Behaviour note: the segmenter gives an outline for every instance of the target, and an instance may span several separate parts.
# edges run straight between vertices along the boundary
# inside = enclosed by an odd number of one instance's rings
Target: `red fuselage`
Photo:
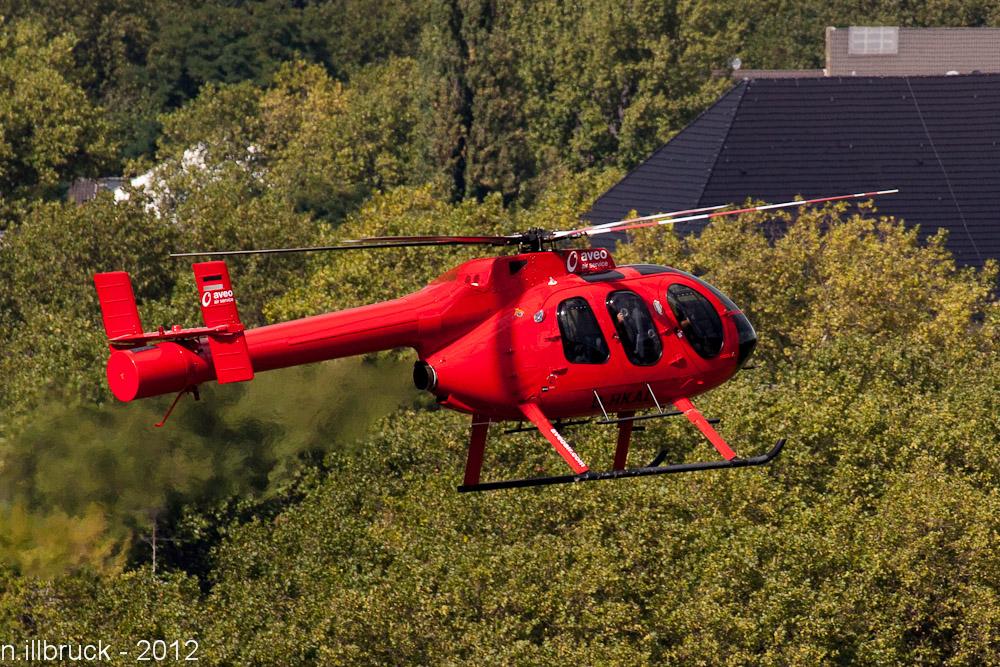
[[[616,267],[604,251],[605,263],[580,262],[580,251],[548,251],[469,261],[440,277],[416,293],[382,303],[246,330],[245,342],[253,372],[403,347],[413,347],[419,356],[413,375],[418,388],[430,390],[446,408],[505,419],[523,419],[520,404],[535,403],[551,419],[634,410],[662,405],[709,390],[730,379],[750,354],[757,339],[748,321],[721,293],[697,278],[669,268],[647,265]],[[180,340],[113,352],[107,372],[114,394],[123,400],[176,392],[217,378],[209,347],[199,340]]]

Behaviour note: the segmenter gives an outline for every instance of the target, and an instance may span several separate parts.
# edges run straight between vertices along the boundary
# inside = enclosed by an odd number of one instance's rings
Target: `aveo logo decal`
[[[602,271],[614,268],[614,263],[606,249],[594,249],[592,250],[571,250],[566,253],[566,268],[569,273],[577,273],[595,271]]]
[[[579,265],[579,254],[577,250],[572,250],[568,252],[566,259],[566,268],[568,272],[573,273],[576,271]]]
[[[234,302],[234,294],[232,289],[228,290],[219,289],[215,290],[207,290],[203,292],[201,301],[203,307],[206,307]],[[222,287],[221,285],[208,287]]]

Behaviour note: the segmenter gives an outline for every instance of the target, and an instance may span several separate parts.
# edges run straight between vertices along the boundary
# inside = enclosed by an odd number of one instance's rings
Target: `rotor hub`
[[[536,227],[523,232],[519,244],[522,252],[540,252],[542,249],[542,244],[546,242],[551,242],[552,232]]]

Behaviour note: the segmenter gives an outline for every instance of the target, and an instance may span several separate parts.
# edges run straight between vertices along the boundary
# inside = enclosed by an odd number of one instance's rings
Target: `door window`
[[[603,364],[609,360],[609,347],[594,314],[587,301],[581,297],[574,297],[561,302],[557,311],[557,318],[565,356],[569,362],[584,364]]]
[[[633,365],[646,366],[653,365],[660,359],[662,352],[662,345],[653,320],[644,302],[636,293],[625,290],[611,292],[607,299],[607,307],[627,357]]]

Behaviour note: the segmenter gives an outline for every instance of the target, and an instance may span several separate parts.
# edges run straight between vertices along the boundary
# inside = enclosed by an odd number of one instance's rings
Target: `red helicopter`
[[[723,211],[721,206],[661,214],[568,231],[533,230],[508,236],[424,236],[367,238],[328,247],[176,254],[172,257],[388,247],[469,244],[518,247],[518,254],[470,260],[440,276],[420,291],[389,301],[247,330],[240,321],[230,278],[224,261],[193,263],[205,326],[143,332],[130,280],[126,272],[99,273],[94,276],[111,353],[106,372],[112,393],[121,401],[179,392],[167,416],[183,394],[210,380],[225,383],[251,380],[256,372],[409,346],[419,355],[412,375],[417,388],[431,392],[441,406],[472,415],[471,438],[461,492],[763,465],[779,454],[786,440],[780,438],[767,454],[740,459],[689,400],[729,380],[747,362],[758,340],[751,323],[732,301],[702,279],[673,268],[648,264],[616,266],[607,249],[544,249],[558,241],[663,224],[851,198],[867,198],[897,191],[887,190]],[[488,429],[493,422],[526,420],[536,427],[572,469],[572,474],[488,482],[479,481]],[[628,468],[626,461],[635,422],[684,414],[716,448],[723,459],[706,462],[662,465],[667,453],[663,450],[646,466]],[[617,445],[612,470],[592,471],[558,429],[596,416],[601,424],[618,425]]]

